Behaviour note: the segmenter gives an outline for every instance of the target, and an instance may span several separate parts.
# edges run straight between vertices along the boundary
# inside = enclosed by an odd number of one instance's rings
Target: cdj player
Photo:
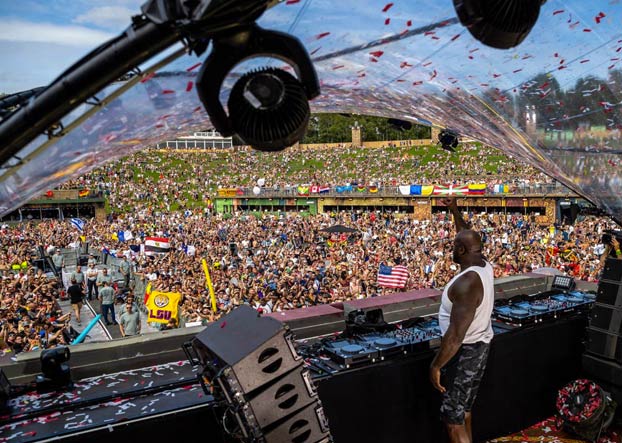
[[[495,306],[493,312],[493,317],[497,320],[518,326],[522,326],[541,322],[547,320],[569,315],[578,312],[589,309],[592,305],[596,298],[594,294],[577,291],[564,292],[556,291],[549,291],[533,296],[526,296],[522,295],[506,300],[499,300],[495,302]]]

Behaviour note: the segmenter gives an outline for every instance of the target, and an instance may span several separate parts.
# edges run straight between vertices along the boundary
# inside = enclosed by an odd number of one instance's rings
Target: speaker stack
[[[583,357],[583,365],[586,372],[591,376],[598,380],[611,392],[618,403],[622,403],[622,260],[611,258],[607,258],[599,283],[596,301],[592,309],[587,334],[586,352]]]
[[[327,421],[310,376],[303,366],[303,359],[295,352],[291,334],[280,321],[267,317],[260,317],[256,311],[248,306],[240,306],[228,315],[209,325],[183,347],[192,363],[202,367],[201,380],[204,390],[215,398],[225,409],[221,423],[225,432],[238,440],[249,442],[276,443],[323,443],[331,441]]]

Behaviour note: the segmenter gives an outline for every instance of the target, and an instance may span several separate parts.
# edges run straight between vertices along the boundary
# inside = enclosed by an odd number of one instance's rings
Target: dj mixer
[[[541,322],[549,319],[553,319],[568,315],[587,309],[591,307],[596,298],[594,294],[577,291],[566,292],[552,291],[534,296],[520,296],[507,300],[496,302],[493,312],[493,317],[497,320],[518,326],[522,326]]]
[[[398,326],[393,330],[385,332],[372,332],[355,336],[345,340],[338,338],[334,340],[324,342],[324,349],[327,355],[336,362],[348,368],[362,364],[372,363],[396,355],[402,355],[428,349],[434,341],[440,341],[441,334],[437,319],[423,319],[417,325],[409,327],[402,327]]]

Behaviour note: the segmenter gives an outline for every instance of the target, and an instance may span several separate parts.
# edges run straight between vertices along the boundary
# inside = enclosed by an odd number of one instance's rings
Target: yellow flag
[[[181,293],[169,292],[152,291],[146,303],[146,306],[148,310],[148,315],[147,322],[167,323],[171,319],[178,320],[178,306],[181,299]]]
[[[202,259],[202,266],[205,274],[206,280],[206,287],[208,288],[210,295],[212,307],[213,312],[216,312],[217,308],[217,305],[215,293],[213,287],[211,280],[207,263],[205,259]]]

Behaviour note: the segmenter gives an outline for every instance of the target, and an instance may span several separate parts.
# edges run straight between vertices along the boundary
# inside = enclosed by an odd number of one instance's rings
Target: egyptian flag
[[[144,250],[146,255],[152,255],[160,253],[168,253],[170,250],[170,244],[168,238],[153,237],[146,237]]]

